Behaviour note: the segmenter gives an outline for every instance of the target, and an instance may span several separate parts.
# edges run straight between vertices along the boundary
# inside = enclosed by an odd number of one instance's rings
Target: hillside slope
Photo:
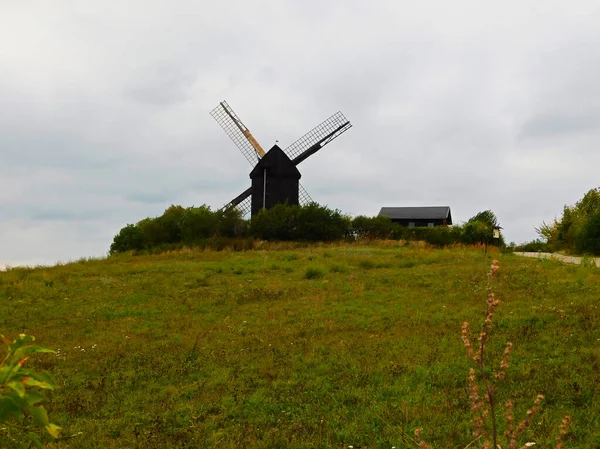
[[[466,379],[470,365],[460,338],[461,322],[467,321],[478,330],[485,309],[486,277],[492,258],[478,250],[457,249],[437,250],[383,245],[350,245],[242,252],[187,251],[155,256],[126,256],[39,269],[14,269],[0,273],[0,332],[8,336],[18,333],[34,334],[41,345],[61,351],[56,355],[43,355],[32,360],[33,366],[50,370],[61,386],[44,401],[54,421],[63,427],[64,438],[47,446],[60,448],[181,447],[298,447],[414,447],[412,436],[415,427],[423,427],[423,437],[437,447],[464,447],[472,441],[469,398]],[[566,447],[579,448],[600,447],[600,275],[598,270],[497,254],[501,267],[494,289],[501,302],[489,346],[497,363],[507,340],[514,342],[513,363],[497,392],[499,405],[512,397],[520,419],[539,392],[547,395],[543,408],[521,442],[536,442],[539,447],[552,447],[562,416],[569,413],[574,419]],[[9,438],[0,431],[0,438],[11,448]]]

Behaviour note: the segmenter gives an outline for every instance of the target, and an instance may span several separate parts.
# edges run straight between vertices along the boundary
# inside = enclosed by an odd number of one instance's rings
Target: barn
[[[382,207],[378,216],[385,216],[390,218],[392,222],[397,223],[403,226],[414,227],[427,227],[452,225],[452,220],[451,211],[449,206],[431,206],[427,207]]]

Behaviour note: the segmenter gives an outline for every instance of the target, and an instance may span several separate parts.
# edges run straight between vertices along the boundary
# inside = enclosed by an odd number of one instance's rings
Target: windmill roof
[[[387,216],[393,219],[451,219],[450,210],[450,206],[428,206],[426,207],[382,207],[378,215],[381,216]]]
[[[279,146],[275,145],[262,157],[251,172],[249,178],[262,177],[264,168],[268,170],[268,176],[272,177],[293,178],[300,179],[301,175],[295,165]]]

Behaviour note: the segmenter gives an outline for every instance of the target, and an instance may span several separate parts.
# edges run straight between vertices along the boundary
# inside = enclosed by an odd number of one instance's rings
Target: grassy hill
[[[415,447],[413,429],[423,427],[423,437],[436,447],[463,448],[473,440],[467,376],[471,365],[459,336],[463,320],[477,330],[483,320],[490,255],[474,249],[438,250],[384,243],[369,246],[349,244],[300,248],[270,246],[267,250],[243,252],[186,251],[152,256],[123,256],[53,267],[0,271],[0,333],[10,336],[20,333],[35,335],[39,344],[60,351],[55,355],[36,355],[33,366],[51,371],[60,387],[45,396],[52,421],[63,427],[62,439],[47,445],[52,448],[288,447],[299,448],[344,447],[392,448]],[[600,448],[600,271],[593,269],[494,254],[501,266],[494,288],[500,303],[488,347],[496,365],[508,340],[513,342],[512,362],[505,380],[498,383],[497,404],[513,399],[519,421],[538,393],[546,394],[546,401],[519,443],[536,442],[538,447],[552,447],[563,415],[574,416],[566,447]],[[1,447],[12,447],[10,439],[0,430]]]

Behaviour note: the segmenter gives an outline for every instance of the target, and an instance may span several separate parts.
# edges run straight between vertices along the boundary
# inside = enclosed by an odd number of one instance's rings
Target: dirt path
[[[576,264],[582,264],[582,257],[571,256],[567,256],[559,254],[549,253],[527,252],[515,252],[514,254],[521,256],[533,258],[553,258],[561,261],[565,263]],[[600,267],[600,258],[590,258],[590,260],[594,261],[597,267]]]

